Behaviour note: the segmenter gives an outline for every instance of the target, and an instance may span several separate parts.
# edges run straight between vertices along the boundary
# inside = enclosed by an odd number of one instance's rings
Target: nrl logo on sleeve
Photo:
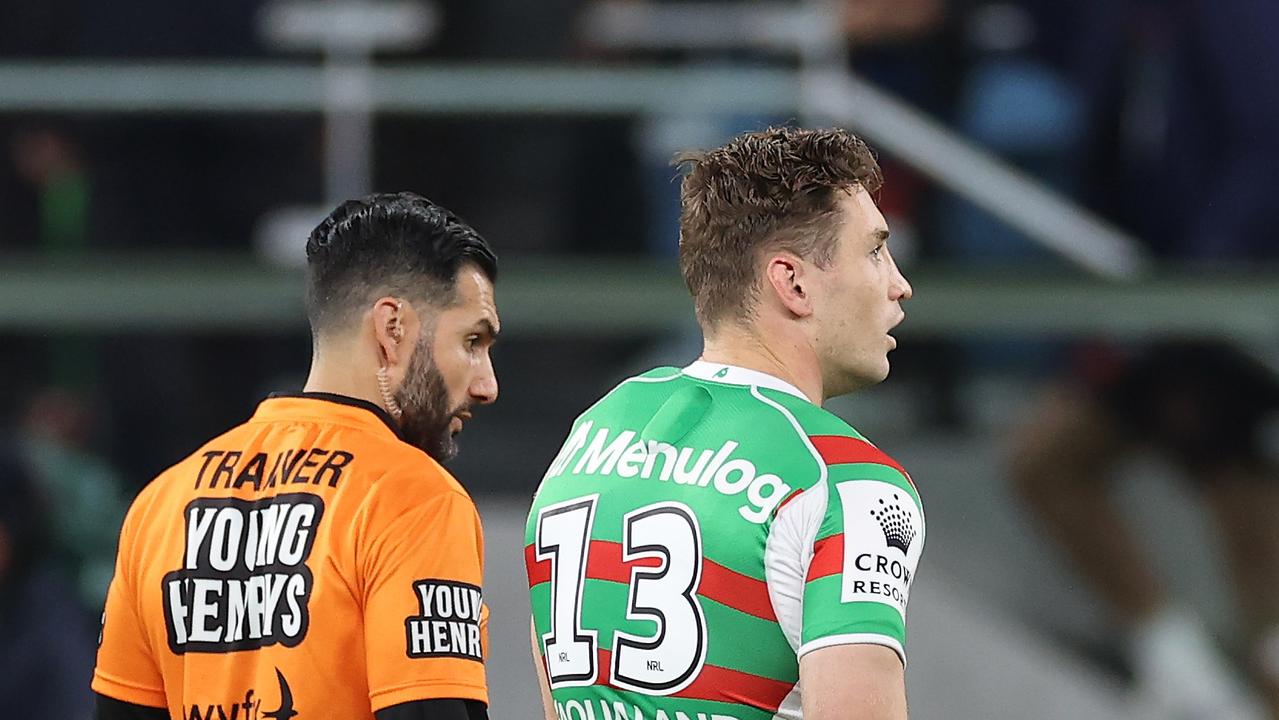
[[[407,655],[411,658],[450,657],[483,661],[480,627],[483,605],[481,587],[455,581],[428,579],[414,582],[413,586],[419,605],[419,615],[406,618]]]

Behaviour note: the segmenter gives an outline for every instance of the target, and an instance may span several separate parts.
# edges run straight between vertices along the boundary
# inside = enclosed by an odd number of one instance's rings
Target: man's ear
[[[768,256],[764,270],[764,292],[771,292],[778,302],[796,317],[809,317],[813,312],[813,305],[809,287],[806,283],[812,278],[806,277],[807,264],[796,255],[786,252],[777,252]]]
[[[371,313],[373,333],[388,366],[395,366],[407,360],[408,356],[405,340],[405,307],[403,301],[394,297],[386,296],[375,301]]]

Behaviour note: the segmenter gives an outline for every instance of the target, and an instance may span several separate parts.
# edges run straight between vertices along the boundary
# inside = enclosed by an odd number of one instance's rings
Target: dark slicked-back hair
[[[439,304],[452,303],[458,270],[466,263],[476,264],[492,282],[496,280],[498,262],[492,250],[478,232],[448,210],[412,192],[375,194],[339,205],[311,234],[306,247],[308,265],[307,306],[313,334],[345,324],[380,296],[392,295]]]
[[[747,133],[712,151],[681,154],[676,161],[686,171],[682,182],[679,259],[681,271],[695,301],[697,316],[704,326],[713,326],[725,319],[745,320],[753,310],[757,291],[756,267],[763,253],[784,248],[823,267],[832,260],[840,225],[839,194],[857,187],[876,193],[882,183],[882,174],[869,146],[852,134],[841,129],[811,130],[775,126],[760,132]]]

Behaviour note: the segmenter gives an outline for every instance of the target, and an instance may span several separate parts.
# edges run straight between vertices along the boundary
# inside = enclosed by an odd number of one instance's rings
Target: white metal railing
[[[1279,275],[1261,268],[1249,274],[1203,273],[1194,276],[1159,273],[1131,282],[1117,283],[1100,278],[1029,275],[1022,270],[980,272],[939,268],[908,273],[919,291],[907,305],[908,319],[902,333],[965,337],[1110,334],[1129,339],[1161,337],[1173,334],[1228,337],[1258,345],[1279,344]],[[0,256],[0,329],[39,332],[73,331],[106,332],[138,331],[202,333],[229,331],[299,332],[305,327],[302,272],[264,266],[248,253],[232,255],[153,252],[145,254],[93,255],[52,264],[33,257]],[[504,328],[514,335],[566,333],[600,336],[644,336],[692,322],[690,300],[673,263],[658,260],[522,259],[504,267],[498,289]]]
[[[637,49],[696,49],[700,50],[753,49],[782,53],[794,53],[803,48],[844,42],[825,7],[773,2],[724,3],[720,2],[683,2],[676,4],[609,0],[590,4],[584,11],[580,25],[584,37],[597,46],[624,50]]]
[[[1054,252],[1097,275],[1120,280],[1134,279],[1145,271],[1149,264],[1135,239],[991,154],[981,151],[921,113],[858,78],[836,75],[823,77],[808,76],[804,88],[805,104],[813,111],[856,127],[877,149],[890,153],[960,196],[995,215]]]
[[[1074,263],[1104,277],[1123,279],[1136,277],[1146,265],[1136,242],[1104,221],[858,77],[841,73],[763,69],[493,65],[418,65],[370,69],[362,102],[375,111],[420,114],[561,114],[726,113],[743,111],[783,115],[798,112],[852,127],[876,144]],[[247,113],[322,112],[329,93],[325,68],[283,63],[157,64],[56,64],[0,63],[0,111]]]
[[[840,4],[831,0],[804,0],[799,4],[752,0],[733,3],[691,1],[663,4],[630,0],[603,0],[588,7],[582,25],[588,39],[605,48],[634,49],[686,48],[708,50],[748,48],[767,52],[790,51],[800,59],[798,78],[801,91],[795,108],[808,123],[850,125],[879,149],[886,151],[1075,264],[1099,276],[1122,280],[1136,278],[1148,265],[1140,246],[1133,238],[973,144],[911,106],[887,94],[848,71],[847,42],[841,26]]]
[[[769,113],[794,112],[800,97],[796,74],[783,70],[646,67],[590,67],[555,65],[467,63],[449,64],[382,66],[370,71],[367,103],[377,111],[422,115],[491,114],[554,114],[621,115],[678,110],[695,113],[717,113],[747,110]],[[319,113],[326,107],[326,70],[318,65],[279,62],[165,63],[38,63],[0,62],[0,112],[52,111],[66,113]]]

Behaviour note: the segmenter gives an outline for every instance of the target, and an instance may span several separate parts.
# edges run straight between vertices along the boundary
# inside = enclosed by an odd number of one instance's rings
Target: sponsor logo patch
[[[290,720],[301,715],[295,708],[291,689],[283,673],[276,667],[275,674],[279,689],[278,707],[274,709],[263,709],[264,699],[253,687],[245,692],[242,700],[237,700],[227,703],[198,703],[184,706],[183,720]]]
[[[711,489],[725,496],[741,497],[746,499],[737,512],[749,523],[764,524],[793,489],[778,475],[762,471],[753,461],[733,455],[740,443],[729,439],[717,448],[696,448],[643,439],[633,430],[614,431],[606,427],[595,428],[594,421],[587,421],[572,434],[551,465],[544,479],[564,475],[614,475],[621,478],[663,482]]]
[[[415,581],[412,586],[419,602],[419,614],[406,619],[406,652],[409,658],[451,657],[483,661],[480,632],[483,601],[481,589],[474,585],[449,580],[428,579]]]
[[[844,514],[844,559],[841,601],[846,602],[877,602],[895,608],[904,618],[911,584],[924,543],[924,522],[918,506],[907,492],[890,483],[873,480],[856,480],[836,484]]]
[[[878,509],[873,509],[869,512],[879,523],[887,545],[892,548],[896,548],[904,554],[908,554],[909,548],[915,537],[915,531],[912,515],[903,509],[900,493],[894,493],[890,501],[880,497]]]
[[[322,499],[310,493],[292,493],[256,500],[232,498],[200,498],[189,503],[184,511],[186,526],[183,568],[167,573],[162,580],[163,605],[170,649],[177,655],[188,652],[219,653],[256,649],[276,644],[292,647],[300,643],[307,633],[313,576],[305,562],[310,555],[324,508]]]

